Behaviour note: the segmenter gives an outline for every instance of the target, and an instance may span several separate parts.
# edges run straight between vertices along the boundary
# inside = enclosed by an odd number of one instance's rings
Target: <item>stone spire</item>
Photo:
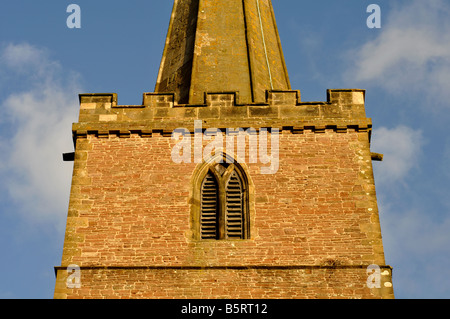
[[[163,55],[155,89],[157,93],[176,92],[176,101],[180,104],[204,104],[204,92],[239,92],[239,103],[256,103],[265,101],[266,90],[290,90],[290,84],[279,37],[272,5],[270,0],[175,0]]]

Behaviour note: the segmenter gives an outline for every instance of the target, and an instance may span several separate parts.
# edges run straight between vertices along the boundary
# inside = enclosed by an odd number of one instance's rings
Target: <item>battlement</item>
[[[156,134],[170,136],[176,128],[185,128],[193,132],[195,120],[202,120],[203,128],[215,128],[222,129],[239,127],[246,128],[250,127],[258,131],[262,128],[275,128],[281,131],[288,131],[294,134],[301,134],[305,132],[323,133],[330,130],[339,133],[346,133],[350,131],[368,132],[370,141],[372,126],[371,118],[366,118],[364,102],[366,91],[357,89],[341,89],[339,90],[327,90],[327,102],[301,102],[300,91],[266,91],[266,103],[240,104],[238,92],[212,92],[204,94],[204,103],[199,105],[177,104],[175,94],[171,93],[144,93],[142,105],[118,105],[117,93],[80,94],[80,109],[79,122],[74,124],[72,129],[74,142],[78,139],[93,135],[100,137],[107,137],[112,135],[122,137],[129,137],[133,134],[137,134],[142,137],[150,137]]]
[[[213,119],[217,120],[244,119],[336,119],[361,119],[366,117],[364,104],[366,91],[357,89],[342,89],[340,90],[327,90],[327,102],[301,102],[300,91],[266,91],[266,103],[240,104],[238,92],[209,92],[204,94],[204,103],[199,105],[177,104],[175,93],[143,93],[143,105],[118,105],[117,93],[80,94],[80,112],[79,123],[112,122],[141,122],[166,119],[180,120],[185,119]]]

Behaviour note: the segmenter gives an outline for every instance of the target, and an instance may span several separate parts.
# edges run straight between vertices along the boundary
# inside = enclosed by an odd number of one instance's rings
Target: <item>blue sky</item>
[[[445,0],[349,0],[345,1],[327,0],[309,1],[287,0],[272,0],[293,89],[301,90],[303,101],[326,101],[326,88],[366,88],[366,111],[374,125],[372,151],[385,154],[384,162],[374,162],[375,175],[386,262],[394,268],[393,279],[396,298],[450,298],[450,196],[450,138],[446,131],[450,116],[450,15],[450,3]],[[60,265],[73,164],[63,162],[61,154],[72,151],[71,124],[77,121],[79,93],[118,92],[119,104],[142,104],[142,93],[153,91],[162,53],[173,1],[105,1],[18,0],[0,2],[0,298],[52,298],[55,278],[52,267]],[[66,7],[73,2],[81,7],[81,29],[68,29]],[[381,29],[368,29],[366,7],[373,2],[381,7]]]

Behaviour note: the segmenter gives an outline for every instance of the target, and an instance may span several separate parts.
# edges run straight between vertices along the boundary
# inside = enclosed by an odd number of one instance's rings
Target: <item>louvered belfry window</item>
[[[201,202],[200,231],[201,239],[244,239],[248,238],[247,216],[245,184],[234,165],[217,164],[215,167],[210,169],[204,178],[201,187]]]

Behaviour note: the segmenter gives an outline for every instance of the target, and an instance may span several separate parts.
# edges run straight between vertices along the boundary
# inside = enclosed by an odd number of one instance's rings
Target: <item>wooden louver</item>
[[[201,239],[216,239],[218,235],[218,221],[217,217],[218,207],[218,186],[214,176],[212,173],[208,173],[204,180],[202,184],[201,193]]]
[[[209,171],[202,182],[201,191],[201,205],[200,228],[200,239],[246,239],[245,202],[244,185],[239,175],[236,171],[232,171],[226,179]]]
[[[229,238],[244,238],[243,203],[243,192],[242,183],[237,173],[234,171],[231,175],[226,188],[226,216],[225,220],[226,226],[226,236]]]

